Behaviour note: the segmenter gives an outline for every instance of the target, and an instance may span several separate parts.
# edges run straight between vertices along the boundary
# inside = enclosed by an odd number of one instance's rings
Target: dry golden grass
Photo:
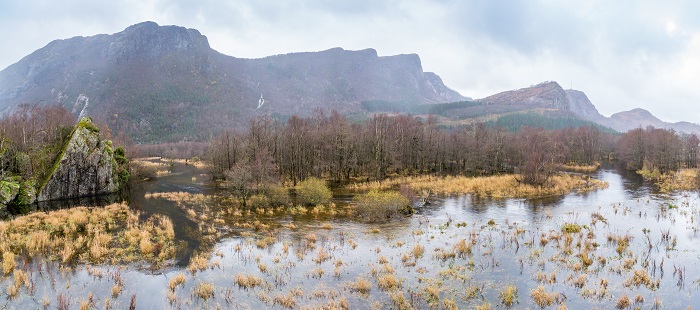
[[[245,289],[249,289],[257,287],[262,285],[263,283],[262,279],[256,276],[249,274],[237,274],[235,278],[235,283],[240,287]]]
[[[207,269],[208,267],[208,259],[206,255],[204,254],[199,254],[195,252],[191,258],[190,257],[190,262],[187,268],[187,270],[194,274],[198,271],[203,271]]]
[[[656,170],[652,171],[644,169],[636,172],[645,178],[645,179],[653,181],[659,188],[663,192],[690,190],[697,190],[700,186],[700,179],[698,173],[698,169],[682,169],[678,171],[663,174]]]
[[[628,287],[633,285],[637,287],[643,285],[652,290],[655,289],[655,283],[649,275],[645,269],[638,269],[634,271],[632,277],[628,278],[623,284]]]
[[[114,285],[111,290],[112,294],[112,297],[116,298],[121,293],[122,289],[123,288],[121,284],[118,283]]]
[[[392,274],[381,274],[377,279],[378,288],[384,291],[392,291],[401,288],[401,281]]]
[[[2,256],[3,256],[3,271],[4,275],[8,275],[9,274],[14,270],[15,264],[15,257],[14,253],[10,252],[4,252]]]
[[[593,163],[595,164],[588,165],[568,164],[562,164],[557,166],[557,169],[563,171],[573,172],[580,173],[592,173],[596,171],[600,168],[601,164],[597,162]]]
[[[618,299],[616,303],[616,308],[619,309],[626,309],[630,307],[631,303],[631,301],[629,297],[625,294],[622,294]]]
[[[323,248],[319,248],[319,249],[316,256],[312,259],[315,263],[320,264],[330,259],[331,259],[331,254]]]
[[[558,298],[558,293],[553,293],[547,292],[543,285],[539,285],[536,289],[531,290],[531,294],[530,294],[534,301],[537,305],[543,308],[548,307],[555,303]]]
[[[199,282],[195,288],[193,290],[193,295],[201,299],[206,300],[214,297],[215,288],[213,284],[212,283],[204,282]]]
[[[404,310],[410,310],[414,309],[409,300],[405,297],[403,293],[399,291],[390,294],[390,297],[393,303],[395,309]]]
[[[177,287],[177,286],[184,285],[185,281],[185,276],[183,273],[179,273],[179,274],[173,277],[169,280],[169,287],[172,292],[174,292]]]
[[[609,183],[594,179],[587,179],[583,176],[566,174],[552,176],[548,186],[539,187],[525,184],[520,184],[516,181],[517,175],[502,175],[483,177],[450,176],[442,177],[428,175],[413,177],[401,177],[379,181],[351,184],[349,188],[355,190],[384,190],[397,187],[402,184],[406,184],[415,191],[428,191],[439,194],[450,195],[471,194],[492,197],[513,197],[517,198],[528,197],[536,197],[558,195],[563,195],[573,191],[584,192],[607,187]]]
[[[372,285],[369,281],[361,277],[355,280],[355,281],[350,283],[349,286],[351,291],[360,292],[358,293],[364,294],[368,294],[371,290]]]
[[[48,212],[40,212],[18,217],[11,221],[3,223],[0,228],[0,249],[10,249],[17,254],[22,252],[68,263],[77,260],[95,263],[114,263],[144,261],[161,264],[174,257],[175,250],[173,225],[169,218],[158,215],[153,216],[144,221],[139,219],[139,215],[124,204],[114,204],[99,208],[79,207]],[[14,266],[14,258],[11,252],[4,251],[3,256],[3,272],[9,273]]]
[[[190,165],[200,169],[208,168],[211,165],[205,161],[197,159],[167,159],[167,161],[169,161],[173,163],[177,163],[181,164]]]
[[[473,243],[469,242],[468,244],[465,239],[461,239],[461,240],[457,242],[454,246],[454,248],[456,252],[459,257],[464,258],[472,253],[472,249]]]
[[[517,303],[518,296],[517,291],[517,287],[513,285],[508,285],[500,292],[499,297],[501,301],[507,307],[511,307],[516,301]]]

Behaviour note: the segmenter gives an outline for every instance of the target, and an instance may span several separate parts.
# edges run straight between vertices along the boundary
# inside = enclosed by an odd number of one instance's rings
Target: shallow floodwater
[[[97,308],[125,309],[134,298],[137,309],[185,308],[320,308],[326,306],[357,308],[399,308],[406,305],[416,308],[471,308],[488,303],[494,308],[507,308],[500,294],[506,286],[516,286],[517,294],[513,308],[541,308],[532,296],[539,285],[552,299],[550,309],[563,304],[572,309],[630,307],[676,309],[700,306],[699,283],[700,243],[698,239],[700,204],[697,193],[681,193],[669,196],[655,193],[636,176],[626,176],[614,170],[601,170],[592,176],[609,182],[609,188],[589,193],[535,200],[513,199],[487,199],[470,196],[434,198],[429,206],[417,207],[417,213],[411,217],[382,224],[365,224],[346,214],[348,196],[338,195],[335,212],[329,208],[300,212],[286,210],[251,212],[211,222],[226,207],[224,199],[202,200],[201,205],[184,204],[160,198],[145,198],[146,193],[184,192],[191,194],[221,195],[222,191],[208,181],[203,172],[191,166],[175,164],[173,173],[145,183],[133,190],[129,203],[145,217],[155,214],[169,215],[175,226],[175,237],[185,245],[172,268],[152,271],[146,266],[84,266],[60,267],[58,263],[27,259],[20,263],[30,275],[31,287],[22,289],[17,297],[10,299],[4,293],[0,308],[57,308],[59,297],[77,309],[82,303]],[[206,269],[187,268],[197,252],[207,260]],[[561,228],[568,223],[577,223],[581,232],[564,233]],[[0,284],[0,289],[5,292],[13,277],[6,277]],[[184,274],[184,283],[171,286],[171,279]],[[113,288],[121,284],[121,290],[114,295]]]

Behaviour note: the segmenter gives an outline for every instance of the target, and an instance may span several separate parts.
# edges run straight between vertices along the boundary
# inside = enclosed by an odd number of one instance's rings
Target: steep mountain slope
[[[651,126],[670,129],[680,132],[700,134],[700,125],[686,122],[673,123],[663,122],[644,109],[635,109],[614,114],[609,118],[601,115],[593,104],[583,92],[576,90],[564,90],[557,82],[545,82],[530,87],[503,92],[482,99],[476,100],[488,107],[488,112],[492,114],[504,114],[538,112],[542,114],[563,117],[571,116],[596,123],[623,132],[636,128]]]
[[[9,112],[22,103],[47,104],[60,103],[79,116],[91,116],[108,124],[112,130],[128,132],[138,142],[149,142],[206,139],[223,128],[236,126],[256,115],[267,114],[289,115],[293,114],[308,115],[319,107],[328,111],[334,109],[347,113],[358,111],[361,101],[376,100],[411,102],[416,104],[458,101],[464,99],[461,95],[445,86],[437,75],[423,71],[419,57],[415,54],[379,57],[375,50],[349,51],[338,48],[320,52],[280,55],[257,59],[241,59],[221,54],[210,48],[207,38],[196,30],[175,26],[160,26],[151,21],[131,26],[119,33],[54,41],[0,72],[0,112]]]
[[[591,102],[584,92],[576,90],[570,89],[565,91],[567,96],[568,104],[568,109],[574,114],[586,120],[587,120],[603,124],[605,121],[605,117],[599,113],[595,106]]]
[[[523,109],[538,108],[568,110],[568,101],[566,92],[555,82],[544,82],[533,86],[516,90],[507,91],[477,100],[486,104],[493,104],[515,106]]]

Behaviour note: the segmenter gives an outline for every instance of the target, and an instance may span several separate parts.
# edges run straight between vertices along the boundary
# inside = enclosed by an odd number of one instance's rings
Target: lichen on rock
[[[79,122],[61,153],[58,157],[49,176],[39,191],[36,201],[43,201],[101,195],[118,192],[120,186],[117,172],[118,168],[111,145],[111,141],[101,139],[98,129],[89,117],[84,117]]]

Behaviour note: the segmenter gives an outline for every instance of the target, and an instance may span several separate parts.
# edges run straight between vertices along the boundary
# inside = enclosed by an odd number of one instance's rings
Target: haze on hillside
[[[562,87],[583,90],[605,117],[621,111],[643,108],[665,121],[688,121],[697,123],[700,117],[693,109],[700,96],[695,89],[700,75],[700,41],[697,3],[690,1],[663,3],[652,1],[621,3],[605,1],[589,1],[573,3],[567,1],[516,3],[509,1],[412,2],[392,1],[364,1],[348,3],[309,1],[286,3],[267,1],[225,5],[214,2],[192,2],[126,1],[102,3],[76,1],[38,6],[32,2],[12,0],[0,3],[0,38],[7,43],[0,52],[0,67],[5,68],[55,39],[119,32],[128,26],[147,20],[163,25],[178,25],[196,29],[207,35],[212,47],[219,52],[236,57],[255,58],[292,52],[319,51],[340,47],[349,50],[375,49],[380,56],[413,53],[420,55],[425,70],[438,73],[446,84],[466,97],[481,98],[504,90],[520,88],[551,80],[558,81]]]

